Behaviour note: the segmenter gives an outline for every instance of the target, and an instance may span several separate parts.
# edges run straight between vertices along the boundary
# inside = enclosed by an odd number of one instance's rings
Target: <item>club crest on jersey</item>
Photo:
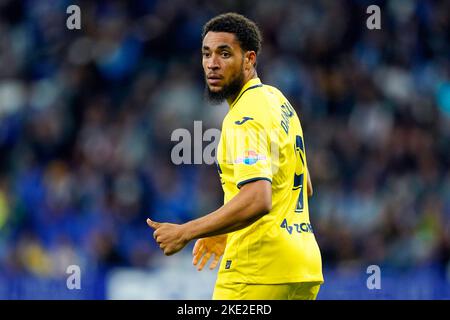
[[[244,156],[243,157],[239,157],[235,160],[235,164],[238,164],[242,163],[248,165],[252,165],[256,163],[260,160],[266,160],[266,156],[265,155],[261,155],[252,150],[248,150],[244,152]]]

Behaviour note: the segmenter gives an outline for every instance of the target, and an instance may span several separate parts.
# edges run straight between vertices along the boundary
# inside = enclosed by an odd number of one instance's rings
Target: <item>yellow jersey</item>
[[[323,281],[321,255],[309,218],[307,187],[307,164],[302,130],[300,121],[294,109],[280,91],[274,87],[262,84],[259,78],[254,78],[246,83],[233,103],[223,121],[221,136],[217,151],[217,165],[224,192],[225,204],[238,194],[240,187],[246,183],[262,179],[270,181],[272,185],[272,209],[264,216],[246,228],[228,234],[227,244],[218,274],[218,282],[273,284],[280,283]]]

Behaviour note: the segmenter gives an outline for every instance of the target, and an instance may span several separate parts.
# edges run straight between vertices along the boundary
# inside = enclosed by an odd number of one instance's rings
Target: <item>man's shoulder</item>
[[[231,110],[241,111],[243,110],[247,111],[250,109],[255,109],[259,110],[265,107],[269,107],[274,99],[275,97],[276,101],[280,96],[281,92],[275,87],[264,84],[259,84],[261,85],[251,87],[246,90],[238,99]]]
[[[234,106],[230,111],[234,111],[238,113],[243,112],[247,113],[250,112],[261,113],[267,115],[271,108],[276,107],[282,104],[287,100],[280,90],[276,87],[269,85],[263,84],[254,90],[250,90],[241,96]]]
[[[286,99],[282,92],[277,87],[270,85],[266,84],[262,84],[254,89],[248,88],[251,89],[244,93],[236,103],[235,106],[240,106],[247,107],[258,106],[266,103],[269,105],[275,102],[287,100]]]
[[[223,123],[228,127],[245,123],[245,118],[250,118],[254,121],[259,122],[264,126],[270,126],[272,116],[274,107],[278,107],[286,100],[280,90],[273,86],[261,83],[260,85],[248,88],[238,99],[226,116]]]
[[[266,103],[253,99],[250,97],[246,97],[241,104],[236,104],[227,114],[224,119],[223,123],[223,127],[229,128],[233,127],[237,129],[241,128],[245,128],[257,126],[257,127],[261,126],[265,127],[269,125],[270,119],[269,114],[270,114]]]
[[[266,90],[273,94],[280,94],[282,95],[281,91],[276,87],[268,84],[264,84],[263,86],[265,90]]]

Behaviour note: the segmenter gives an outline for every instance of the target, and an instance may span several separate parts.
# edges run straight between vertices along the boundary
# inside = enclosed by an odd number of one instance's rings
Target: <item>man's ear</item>
[[[256,64],[256,53],[253,51],[247,51],[245,54],[245,64],[247,69],[249,69]]]

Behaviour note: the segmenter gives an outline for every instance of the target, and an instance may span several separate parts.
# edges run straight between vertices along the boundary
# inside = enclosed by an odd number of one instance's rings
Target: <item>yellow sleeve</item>
[[[272,183],[271,153],[270,155],[270,134],[266,128],[258,119],[251,117],[244,117],[237,121],[233,121],[228,128],[226,133],[227,137],[227,148],[229,159],[233,164],[234,178],[237,188],[241,188],[246,183],[258,180],[266,180]]]

